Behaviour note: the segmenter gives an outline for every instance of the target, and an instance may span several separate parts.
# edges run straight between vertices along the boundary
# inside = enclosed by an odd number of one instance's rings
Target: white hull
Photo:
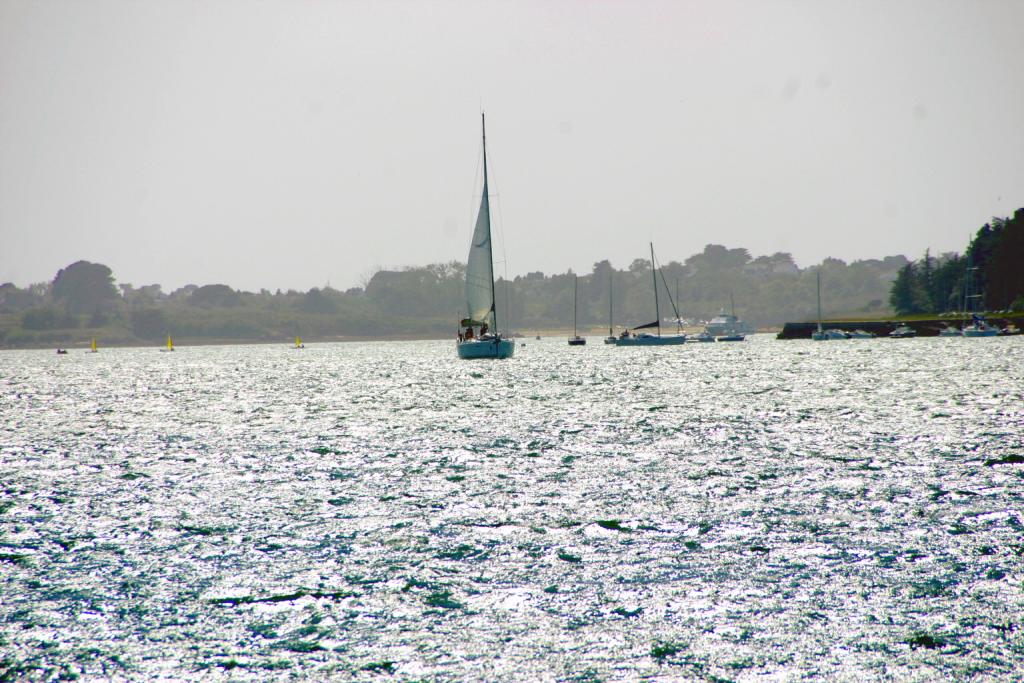
[[[686,335],[655,336],[651,335],[643,335],[617,339],[616,346],[650,346],[673,345],[685,344],[686,340]]]
[[[849,338],[846,333],[836,329],[829,329],[825,330],[814,330],[811,337],[814,341],[837,340],[845,340]]]
[[[511,340],[495,338],[480,340],[470,340],[457,343],[458,356],[462,359],[475,359],[492,358],[499,359],[510,358],[514,355],[515,343]]]

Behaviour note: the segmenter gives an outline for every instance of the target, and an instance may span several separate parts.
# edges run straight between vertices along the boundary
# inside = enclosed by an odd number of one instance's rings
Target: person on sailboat
[[[487,334],[488,330],[488,325],[485,323],[481,325],[480,334],[481,339],[483,337]]]

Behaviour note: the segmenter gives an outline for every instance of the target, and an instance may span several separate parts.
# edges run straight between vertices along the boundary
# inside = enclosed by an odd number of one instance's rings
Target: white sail
[[[483,137],[483,189],[481,203],[469,251],[466,274],[467,318],[460,321],[457,348],[459,358],[468,359],[494,358],[499,359],[511,358],[514,354],[515,344],[513,340],[502,339],[498,331],[493,278],[493,262],[489,205],[487,169],[486,136],[484,132]],[[481,113],[482,130],[484,121]]]
[[[466,275],[466,291],[469,320],[487,324],[494,330],[494,293],[492,259],[491,233],[486,163],[486,142],[484,138],[484,173],[483,192],[480,209],[470,247]]]

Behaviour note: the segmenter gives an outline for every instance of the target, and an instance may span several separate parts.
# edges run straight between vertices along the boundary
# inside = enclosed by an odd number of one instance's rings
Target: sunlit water
[[[398,680],[463,681],[1015,679],[1024,666],[1024,442],[1024,338],[794,341],[758,336],[744,343],[655,348],[568,347],[564,339],[526,340],[511,361],[458,361],[452,342],[196,347],[161,354],[155,349],[102,349],[100,353],[2,352],[0,360],[0,680],[182,680]]]

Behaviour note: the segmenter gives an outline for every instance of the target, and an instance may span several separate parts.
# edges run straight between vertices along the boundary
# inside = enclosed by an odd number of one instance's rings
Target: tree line
[[[948,253],[933,258],[927,250],[921,259],[905,264],[899,271],[890,289],[889,302],[895,312],[905,315],[914,314],[996,310],[1024,311],[1024,209],[1018,209],[1011,218],[994,218],[979,229],[969,242],[964,254]]]
[[[10,283],[0,285],[0,344],[7,347],[83,343],[95,335],[109,344],[152,343],[170,334],[179,339],[270,341],[300,336],[309,339],[404,337],[442,337],[455,334],[456,324],[465,309],[465,263],[455,262],[377,271],[363,286],[342,291],[328,287],[299,291],[240,291],[223,284],[188,285],[168,293],[159,285],[117,284],[110,267],[81,260],[60,270],[52,281],[20,288]],[[530,334],[540,330],[564,329],[572,325],[575,287],[578,280],[577,314],[581,330],[608,328],[610,312],[616,329],[679,316],[696,325],[735,305],[735,313],[758,327],[777,326],[788,320],[804,320],[815,316],[815,274],[821,272],[824,308],[830,315],[875,316],[886,313],[885,299],[895,277],[910,264],[903,255],[847,263],[834,257],[802,270],[787,252],[753,258],[746,249],[711,244],[683,261],[658,262],[659,309],[656,313],[650,260],[635,258],[627,268],[615,269],[607,259],[594,264],[590,273],[529,274],[496,281],[496,296],[500,330]]]

